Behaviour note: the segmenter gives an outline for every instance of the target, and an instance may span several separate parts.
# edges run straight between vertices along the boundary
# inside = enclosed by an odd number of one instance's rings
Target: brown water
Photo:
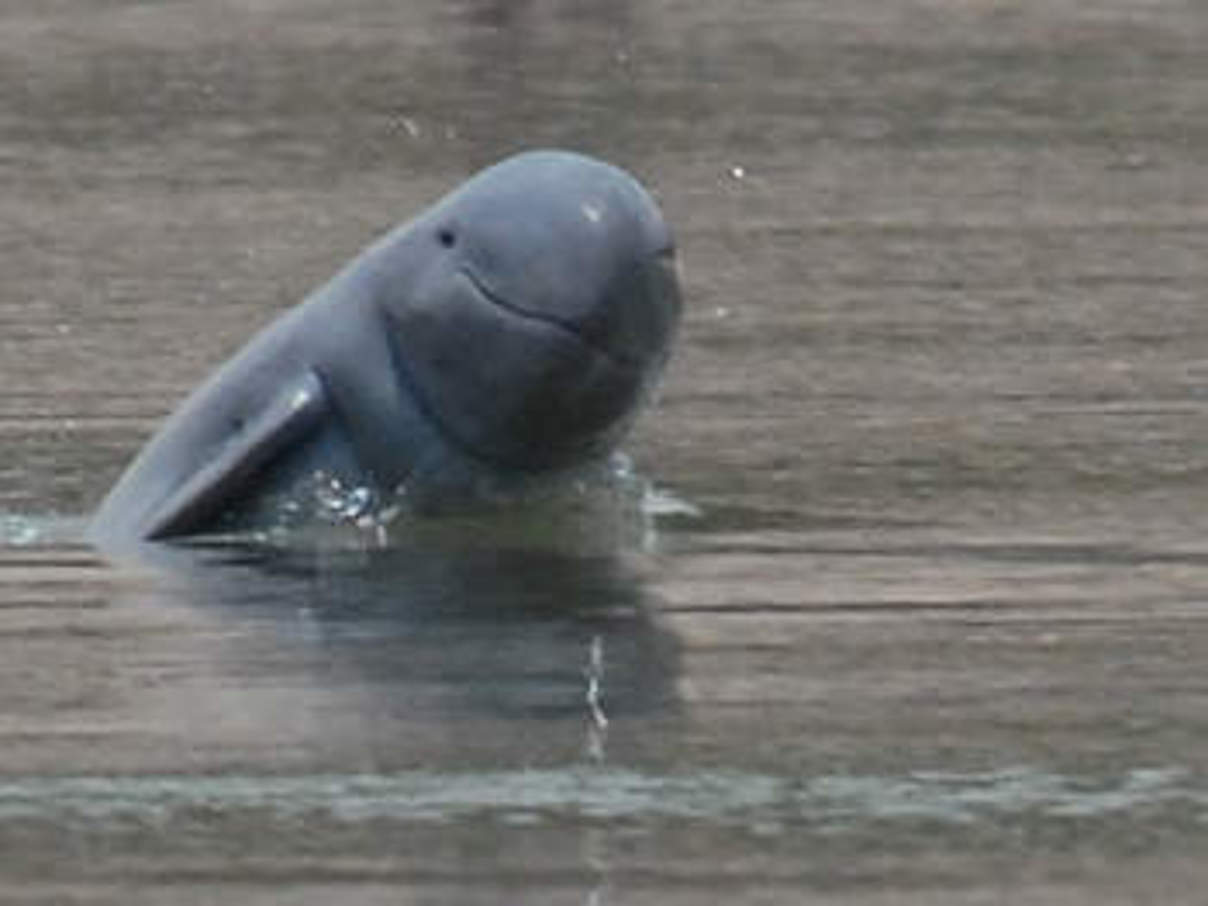
[[[389,3],[378,0],[252,0],[224,3],[10,0],[0,16],[0,894],[7,902],[90,903],[1199,903],[1208,873],[1208,542],[1208,307],[1208,10],[1180,0],[815,2]],[[656,191],[679,234],[690,310],[661,401],[642,421],[629,449],[664,494],[645,542],[608,548],[401,535],[386,548],[180,551],[152,565],[109,564],[80,540],[83,518],[157,421],[204,373],[376,235],[482,165],[524,146],[573,146],[628,166]]]

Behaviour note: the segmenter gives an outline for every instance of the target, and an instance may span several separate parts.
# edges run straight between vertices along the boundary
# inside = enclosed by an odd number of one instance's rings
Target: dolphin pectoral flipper
[[[299,379],[284,383],[262,408],[246,419],[240,428],[227,439],[215,456],[174,491],[152,515],[147,525],[145,537],[152,539],[191,532],[210,523],[216,515],[236,502],[241,492],[263,467],[318,428],[329,411],[330,403],[322,382],[314,371],[306,370]]]

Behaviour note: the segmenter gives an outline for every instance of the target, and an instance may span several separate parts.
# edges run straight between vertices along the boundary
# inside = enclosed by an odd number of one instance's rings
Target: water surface
[[[164,4],[27,0],[0,12],[0,618],[0,896],[16,902],[699,903],[1198,903],[1208,816],[1206,445],[1208,187],[1208,13],[1176,0],[974,4],[954,0],[728,3],[283,2]],[[525,146],[573,146],[625,165],[653,188],[678,232],[689,311],[666,385],[628,447],[661,495],[636,522],[579,535],[504,526],[438,528],[280,550],[220,545],[111,561],[82,542],[83,519],[156,423],[210,368],[374,237],[486,163]]]

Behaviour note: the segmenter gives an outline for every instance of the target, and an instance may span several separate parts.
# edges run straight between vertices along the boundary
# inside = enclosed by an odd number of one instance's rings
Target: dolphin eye
[[[445,227],[438,230],[437,235],[437,239],[440,245],[445,248],[452,248],[456,242],[456,236],[454,230],[448,227]]]

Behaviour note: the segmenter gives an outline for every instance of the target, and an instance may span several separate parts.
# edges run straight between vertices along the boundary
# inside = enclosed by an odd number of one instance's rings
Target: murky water
[[[1208,824],[1208,553],[1208,354],[1208,60],[1208,12],[1180,0],[1063,2],[457,3],[297,0],[194,4],[17,1],[0,11],[0,873],[5,901],[72,903],[778,903],[1199,902]],[[690,311],[664,392],[628,447],[660,492],[637,522],[567,533],[538,525],[453,525],[277,551],[211,546],[110,563],[81,542],[83,518],[156,422],[211,367],[380,232],[490,160],[538,144],[575,147],[628,166],[655,190],[679,234]]]

